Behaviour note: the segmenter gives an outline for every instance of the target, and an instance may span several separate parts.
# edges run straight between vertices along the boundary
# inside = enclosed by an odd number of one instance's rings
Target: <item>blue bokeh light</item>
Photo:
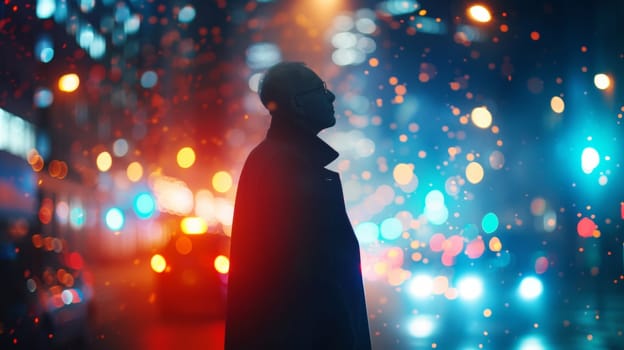
[[[35,45],[35,56],[39,61],[43,63],[47,63],[51,62],[55,54],[53,42],[49,34],[40,36]]]
[[[45,19],[49,18],[53,16],[56,10],[56,1],[54,0],[37,0],[36,9],[36,13],[37,17],[41,19]]]
[[[178,16],[178,20],[183,23],[188,23],[192,22],[195,18],[196,14],[196,12],[193,6],[189,5],[185,6],[179,11]]]

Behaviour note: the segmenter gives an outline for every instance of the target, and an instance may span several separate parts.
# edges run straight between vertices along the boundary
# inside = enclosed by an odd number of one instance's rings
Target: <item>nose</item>
[[[328,88],[327,93],[328,91],[328,97],[329,101],[333,103],[335,101],[336,97],[334,93],[330,90]]]

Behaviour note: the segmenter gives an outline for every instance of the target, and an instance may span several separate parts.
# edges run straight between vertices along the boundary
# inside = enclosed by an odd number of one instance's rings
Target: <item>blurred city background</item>
[[[372,339],[374,349],[624,349],[624,139],[624,42],[623,1],[318,0],[3,0],[0,6],[0,308],[0,349],[218,349],[223,347],[223,308],[227,283],[229,238],[238,176],[247,154],[264,136],[271,119],[257,97],[258,80],[267,68],[282,60],[304,61],[318,73],[336,94],[337,125],[319,135],[342,154],[330,167],[341,174],[348,211],[360,244]]]

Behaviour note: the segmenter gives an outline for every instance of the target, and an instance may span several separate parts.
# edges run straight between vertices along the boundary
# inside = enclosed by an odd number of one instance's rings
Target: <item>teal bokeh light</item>
[[[69,215],[70,223],[70,224],[73,228],[78,229],[83,227],[85,223],[85,212],[83,208],[81,207],[76,207],[72,208]]]
[[[482,228],[485,233],[490,234],[496,231],[499,225],[499,221],[497,216],[494,213],[490,212],[483,217],[482,222]]]
[[[381,237],[387,240],[392,240],[396,239],[400,236],[403,231],[402,223],[396,218],[392,217],[384,220],[381,225]]]
[[[379,237],[379,226],[372,222],[364,222],[356,226],[355,231],[356,236],[358,240],[361,244],[365,244],[372,243],[377,241]]]
[[[424,213],[427,219],[431,224],[438,225],[442,225],[447,221],[449,213],[448,209],[445,205],[444,200],[445,202],[444,196],[442,192],[438,190],[432,190],[426,195]]]
[[[138,217],[142,219],[147,219],[151,217],[155,212],[156,206],[154,199],[149,193],[142,193],[137,195],[134,202],[134,209]]]
[[[428,221],[432,224],[437,225],[441,225],[446,222],[448,218],[449,212],[447,207],[443,205],[444,206],[438,207],[431,207],[429,206],[425,207],[425,215]]]
[[[123,212],[117,208],[110,208],[105,215],[105,222],[108,228],[113,231],[117,231],[123,228],[125,220]]]

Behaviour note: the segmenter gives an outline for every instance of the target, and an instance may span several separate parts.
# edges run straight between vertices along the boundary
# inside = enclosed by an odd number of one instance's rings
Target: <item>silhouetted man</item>
[[[260,99],[273,116],[266,138],[249,155],[241,174],[237,192],[232,233],[225,349],[370,349],[371,345],[361,272],[359,246],[346,212],[339,174],[324,168],[338,157],[338,153],[316,136],[320,131],[335,124],[333,103],[336,97],[315,73],[301,62],[282,62],[269,69],[260,84]]]

